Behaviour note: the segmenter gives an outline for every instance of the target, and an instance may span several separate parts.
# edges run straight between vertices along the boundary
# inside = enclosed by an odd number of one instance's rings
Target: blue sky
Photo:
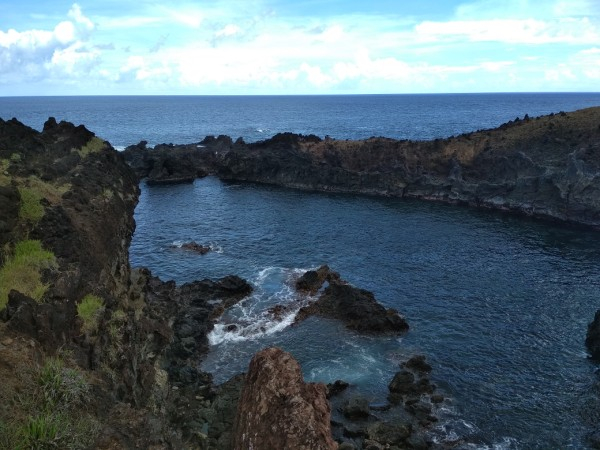
[[[600,91],[600,0],[410,0],[296,0],[232,0],[214,1],[94,0],[40,2],[36,0],[0,0],[0,96],[17,95],[175,94],[312,94]]]

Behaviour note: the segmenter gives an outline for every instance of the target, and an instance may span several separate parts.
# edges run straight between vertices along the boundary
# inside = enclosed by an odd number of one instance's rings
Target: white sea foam
[[[209,245],[209,249],[210,247],[211,251],[216,253],[221,254],[223,253],[223,247],[219,244],[216,242],[210,242]]]
[[[292,269],[270,266],[259,271],[252,281],[255,288],[254,292],[249,298],[233,307],[222,316],[208,336],[210,345],[217,345],[228,342],[237,342],[256,339],[279,332],[293,324],[297,313],[302,306],[306,305],[308,301],[307,297],[299,295],[295,290],[293,282],[304,269]],[[279,305],[283,310],[277,315],[268,310]]]

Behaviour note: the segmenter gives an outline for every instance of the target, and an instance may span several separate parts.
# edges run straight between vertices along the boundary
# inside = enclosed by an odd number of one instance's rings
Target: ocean
[[[210,176],[185,185],[148,187],[144,182],[135,217],[137,226],[130,251],[131,265],[149,267],[156,276],[181,282],[234,274],[247,278],[255,288],[251,297],[225,314],[211,335],[211,351],[200,367],[213,373],[218,383],[245,369],[253,352],[274,344],[288,350],[300,361],[306,380],[327,382],[342,379],[373,402],[385,402],[387,384],[402,361],[417,353],[426,355],[433,367],[432,378],[447,398],[438,412],[441,419],[431,432],[438,441],[465,440],[456,448],[541,449],[587,448],[586,437],[599,422],[600,400],[597,367],[587,359],[584,343],[586,329],[600,303],[600,241],[598,233],[499,213],[410,200],[305,192],[269,186],[224,182]],[[207,134],[225,134],[252,142],[285,131],[347,139],[383,136],[404,139],[429,139],[494,127],[513,119],[600,105],[600,94],[456,94],[448,95],[285,97],[74,97],[0,98],[0,118],[14,117],[39,130],[48,116],[83,124],[119,149],[146,139],[151,144],[199,142]],[[292,315],[274,323],[266,312],[273,304],[300,305],[304,300],[293,291],[293,280],[304,271],[326,263],[352,284],[371,291],[382,304],[399,309],[412,327],[403,337],[363,337],[344,329],[337,321],[313,318],[291,327]],[[178,248],[181,243],[192,240],[212,247],[212,252],[201,256]]]

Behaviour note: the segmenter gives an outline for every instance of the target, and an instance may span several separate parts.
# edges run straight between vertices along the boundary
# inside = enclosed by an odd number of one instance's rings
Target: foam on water
[[[299,269],[288,269],[276,267],[268,267],[260,270],[252,281],[254,290],[251,296],[226,311],[216,324],[208,336],[209,344],[215,346],[227,342],[238,342],[256,339],[282,331],[294,323],[295,318],[300,308],[306,305],[313,298],[308,296],[299,294],[294,289],[294,283],[298,276],[306,270]],[[274,313],[271,309],[276,306],[280,308],[278,314]]]

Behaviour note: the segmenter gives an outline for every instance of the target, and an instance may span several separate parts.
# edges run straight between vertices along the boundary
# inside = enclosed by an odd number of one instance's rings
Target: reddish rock
[[[286,449],[305,450],[337,449],[338,445],[332,440],[330,424],[330,406],[326,398],[326,386],[321,383],[304,383],[299,363],[289,354],[277,348],[268,348],[256,354],[251,361],[238,406],[234,432],[234,449]]]

